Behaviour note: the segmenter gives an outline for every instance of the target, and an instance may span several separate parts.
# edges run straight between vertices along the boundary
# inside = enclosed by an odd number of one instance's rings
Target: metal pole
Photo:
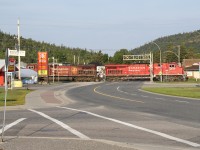
[[[178,45],[178,62],[179,68],[181,66],[180,59],[180,45]]]
[[[199,80],[200,78],[200,61],[199,63]],[[196,79],[197,81],[197,78]]]
[[[8,87],[7,82],[7,78],[8,64],[8,51],[6,48],[6,53],[5,64],[5,68],[4,66],[5,70],[5,94],[4,107],[3,122],[2,132],[1,137],[3,143],[3,141],[5,124],[6,110],[7,95]]]
[[[53,84],[54,82],[54,57],[52,57],[53,61]]]
[[[152,41],[152,43],[154,43],[158,48],[160,52],[160,74],[161,72],[160,78],[161,83],[163,79],[162,78],[162,57],[161,50],[159,46],[159,45]]]
[[[153,82],[153,54],[154,53],[150,52],[150,82]]]
[[[17,48],[18,52],[18,79],[21,80],[21,67],[20,62],[21,64],[20,53],[20,22],[18,18],[18,44]]]

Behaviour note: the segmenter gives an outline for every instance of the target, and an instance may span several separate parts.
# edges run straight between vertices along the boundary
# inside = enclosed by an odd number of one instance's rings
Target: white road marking
[[[174,100],[177,102],[184,103],[188,103],[190,102],[178,100]]]
[[[4,127],[4,132],[5,131],[12,127],[12,126],[16,125],[22,121],[26,119],[27,118],[22,118],[20,119],[19,119],[14,122],[9,124]],[[0,134],[2,134],[2,131],[3,129],[0,129]]]
[[[62,122],[47,115],[43,113],[32,109],[28,109],[28,110],[36,113],[44,117],[45,118],[50,120],[54,122],[59,125],[65,129],[66,129],[70,132],[79,137],[82,139],[90,139],[90,138],[76,130],[67,125]]]
[[[97,86],[99,87],[94,88],[94,92],[99,94],[102,95],[109,97],[110,97],[123,100],[128,101],[136,102],[140,103],[144,103],[146,102],[136,100],[128,99],[119,97],[106,94],[96,91],[98,90],[95,90],[101,86]]]
[[[178,138],[168,135],[164,133],[152,130],[138,126],[128,123],[115,119],[107,117],[92,113],[87,111],[66,107],[62,107],[58,106],[56,107],[61,108],[75,111],[82,112],[98,117],[104,119],[108,120],[124,125],[140,130],[145,131],[149,133],[151,133],[165,138],[176,141],[182,143],[195,147],[200,147],[200,144],[192,142]]]
[[[154,98],[160,100],[166,100],[163,98]]]
[[[119,89],[120,87],[118,85],[117,89],[118,91],[126,94],[132,95],[136,95],[137,94],[132,94],[121,90]]]
[[[189,105],[189,102],[185,101],[178,100],[174,100],[175,101],[181,103],[188,103]],[[156,99],[166,101],[166,99],[162,98],[154,98]],[[173,101],[173,100],[172,100],[172,101]]]
[[[168,101],[164,98],[155,98],[155,99],[164,101]]]
[[[143,95],[141,95],[141,97],[145,97],[145,98],[149,96]]]

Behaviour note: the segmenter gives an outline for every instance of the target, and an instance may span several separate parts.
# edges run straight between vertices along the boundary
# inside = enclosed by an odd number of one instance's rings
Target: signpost
[[[19,57],[24,56],[25,56],[25,51],[21,51],[20,48],[20,27],[19,18],[18,20],[18,24],[17,22],[18,28],[17,26],[18,30],[18,42],[16,50],[12,50],[8,49],[8,57],[11,56],[18,56],[18,79],[21,80],[21,68],[20,64],[21,62],[21,58]]]
[[[5,70],[5,94],[4,99],[5,97],[4,102],[4,107],[3,120],[3,124],[1,138],[3,143],[4,130],[5,128],[5,119],[6,109],[7,95],[8,87],[7,82],[7,78],[8,64],[8,57],[9,59],[8,55],[8,51],[6,48],[5,57],[5,68],[4,66]]]
[[[8,52],[8,56],[25,56],[25,51],[11,50],[9,48]]]

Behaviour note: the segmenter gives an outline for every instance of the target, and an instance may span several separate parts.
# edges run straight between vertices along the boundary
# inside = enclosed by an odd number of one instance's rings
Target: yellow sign
[[[41,76],[47,76],[48,74],[47,75],[47,70],[38,70],[38,75]]]

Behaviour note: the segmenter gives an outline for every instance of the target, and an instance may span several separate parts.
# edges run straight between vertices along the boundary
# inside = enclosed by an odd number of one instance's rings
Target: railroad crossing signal
[[[123,55],[123,60],[151,60],[151,54],[146,54],[144,55]]]
[[[150,54],[138,55],[123,55],[123,60],[149,60],[150,62],[150,81],[153,82],[153,53],[150,52]]]

